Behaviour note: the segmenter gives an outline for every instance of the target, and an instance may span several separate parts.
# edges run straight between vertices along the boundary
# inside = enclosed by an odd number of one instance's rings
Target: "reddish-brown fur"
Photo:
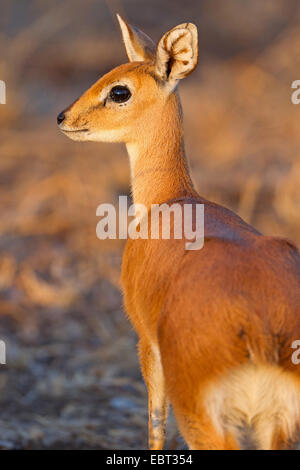
[[[176,91],[166,92],[156,71],[164,69],[164,55],[170,54],[166,40],[161,41],[162,55],[157,51],[156,63],[149,43],[143,48],[143,41],[147,41],[120,19],[128,56],[145,53],[144,62],[132,63],[118,68],[106,75],[67,110],[63,131],[78,130],[72,137],[81,140],[100,140],[125,141],[132,159],[132,190],[135,203],[140,202],[149,207],[154,203],[205,204],[205,245],[200,251],[186,251],[185,240],[128,240],[123,258],[122,281],[126,311],[140,338],[139,345],[140,362],[149,394],[149,446],[153,449],[161,449],[164,442],[164,432],[168,403],[172,404],[181,433],[191,449],[234,449],[240,446],[239,434],[231,423],[231,412],[227,410],[215,419],[209,409],[216,409],[209,402],[209,387],[214,387],[215,396],[225,400],[220,409],[230,402],[231,385],[226,382],[226,377],[236,370],[237,391],[244,387],[243,371],[246,366],[255,377],[256,369],[270,378],[274,390],[265,390],[276,401],[278,379],[272,368],[282,371],[283,395],[289,397],[289,386],[300,393],[300,367],[293,364],[291,358],[293,341],[300,338],[300,255],[296,247],[288,241],[262,235],[229,210],[200,197],[193,186],[185,159],[180,104]],[[295,423],[291,423],[292,410],[287,409],[277,421],[270,411],[253,417],[253,427],[257,426],[256,443],[258,447],[278,448],[287,446],[295,437],[299,419],[295,411]],[[120,77],[124,80],[131,80],[138,94],[134,103],[119,111],[113,104],[107,109],[94,107],[96,98],[109,83],[114,83]],[[182,77],[193,71],[179,68],[188,65],[178,59],[176,65]],[[192,26],[188,23],[177,28],[189,37]],[[247,413],[237,409],[238,425],[247,417]],[[80,130],[86,126],[93,131],[91,137],[83,135]],[[190,43],[183,42],[180,53],[189,51]],[[278,410],[284,400],[278,397]],[[175,36],[172,48],[179,41]],[[263,400],[256,405],[265,406]],[[267,420],[273,421],[269,428]]]
[[[142,343],[158,344],[162,360],[167,394],[173,406],[184,438],[196,448],[234,448],[232,437],[227,441],[213,436],[209,430],[207,437],[202,435],[200,421],[206,422],[205,411],[201,409],[201,390],[205,390],[208,383],[223,374],[229,369],[251,362],[259,365],[265,363],[276,364],[295,374],[300,384],[300,368],[291,362],[292,342],[300,337],[300,256],[295,246],[286,240],[262,236],[230,211],[198,197],[193,203],[205,203],[205,244],[201,251],[185,251],[184,240],[129,240],[124,253],[122,275],[125,297],[125,307]],[[186,424],[187,417],[193,417],[196,426]],[[147,356],[141,354],[142,367],[146,368]],[[203,433],[211,427],[211,423],[205,423]],[[185,198],[182,202],[192,202]]]

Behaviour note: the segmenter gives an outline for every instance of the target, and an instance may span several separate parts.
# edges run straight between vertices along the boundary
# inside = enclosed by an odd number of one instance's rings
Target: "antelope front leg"
[[[142,371],[148,392],[148,445],[150,450],[163,450],[165,439],[165,431],[168,412],[168,401],[166,396],[164,376],[159,351],[157,349],[145,341],[141,340],[139,344],[139,352]]]

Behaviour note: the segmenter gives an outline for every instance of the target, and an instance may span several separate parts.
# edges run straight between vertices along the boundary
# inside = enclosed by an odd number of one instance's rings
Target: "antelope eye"
[[[112,88],[110,92],[110,97],[112,100],[113,101],[117,103],[123,103],[127,101],[131,96],[131,93],[129,89],[125,86],[120,86],[120,85]]]

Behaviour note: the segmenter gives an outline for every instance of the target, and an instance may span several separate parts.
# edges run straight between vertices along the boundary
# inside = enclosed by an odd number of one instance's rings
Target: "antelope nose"
[[[58,114],[57,119],[57,123],[58,125],[62,123],[64,121],[65,117],[65,116],[64,112],[62,112]]]

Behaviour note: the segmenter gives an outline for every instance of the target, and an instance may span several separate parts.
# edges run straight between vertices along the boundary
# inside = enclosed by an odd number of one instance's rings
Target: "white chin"
[[[89,131],[70,131],[62,130],[63,133],[68,137],[73,140],[78,141],[85,141],[90,140],[89,137]]]
[[[98,142],[123,142],[123,135],[119,132],[115,130],[101,130],[97,131],[90,131],[86,133],[86,138],[82,140],[86,140]]]
[[[64,134],[71,139],[77,141],[83,141],[106,142],[123,142],[123,137],[119,132],[111,130],[89,131],[91,130],[83,131],[70,131],[61,129]]]

